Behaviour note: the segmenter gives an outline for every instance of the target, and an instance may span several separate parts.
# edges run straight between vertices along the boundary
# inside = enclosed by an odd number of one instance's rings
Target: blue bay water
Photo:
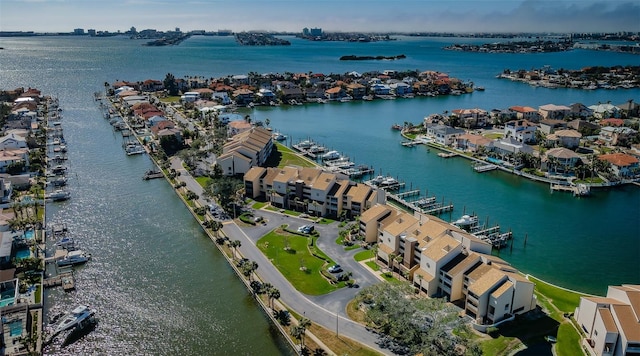
[[[58,308],[89,299],[95,302],[104,321],[88,339],[66,351],[54,350],[60,354],[117,347],[109,354],[128,354],[139,340],[144,354],[199,354],[212,349],[237,351],[241,354],[288,352],[212,244],[206,239],[170,187],[162,181],[141,182],[140,176],[151,166],[147,157],[125,157],[121,147],[122,138],[112,132],[93,101],[92,92],[104,90],[104,81],[162,79],[165,75],[217,77],[249,73],[337,73],[391,70],[438,70],[487,89],[469,95],[384,101],[319,104],[292,107],[260,108],[244,112],[256,120],[270,119],[271,126],[290,136],[293,142],[308,137],[348,155],[357,162],[372,165],[378,172],[391,174],[413,186],[456,205],[453,213],[441,216],[449,221],[469,211],[514,232],[513,249],[502,249],[501,256],[524,272],[556,284],[594,294],[605,294],[607,284],[640,283],[640,188],[631,186],[596,192],[590,197],[577,199],[568,194],[550,193],[549,187],[496,171],[480,174],[474,173],[468,161],[460,158],[444,159],[423,147],[409,148],[401,146],[398,133],[389,129],[393,123],[420,122],[425,115],[461,108],[504,108],[514,105],[572,104],[578,101],[587,105],[610,101],[614,104],[640,100],[640,89],[588,91],[538,88],[494,78],[505,69],[530,69],[549,65],[554,68],[578,69],[585,66],[639,65],[640,56],[580,50],[561,53],[533,54],[486,54],[443,51],[442,46],[461,41],[480,43],[496,40],[400,37],[397,41],[369,43],[309,42],[291,38],[291,47],[241,47],[230,37],[195,37],[175,47],[144,47],[143,42],[120,37],[107,38],[67,37],[0,38],[0,88],[34,87],[59,98],[64,111],[65,134],[71,150],[72,200],[46,212],[49,219],[65,221],[95,258],[78,273],[78,292],[74,296],[51,292],[47,303]],[[338,61],[339,56],[348,55],[406,55],[407,59],[394,61]],[[159,337],[160,329],[169,336]]]

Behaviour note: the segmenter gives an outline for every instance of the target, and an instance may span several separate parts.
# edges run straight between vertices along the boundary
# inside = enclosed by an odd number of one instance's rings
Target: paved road
[[[329,294],[321,296],[308,296],[297,291],[279,272],[266,257],[256,246],[256,242],[263,236],[275,228],[283,224],[289,224],[293,229],[303,225],[313,224],[311,220],[294,217],[279,213],[265,210],[260,210],[255,213],[265,218],[265,224],[260,224],[254,227],[241,228],[233,221],[224,222],[222,230],[230,240],[241,240],[240,252],[243,256],[257,263],[259,267],[256,272],[262,281],[270,283],[280,291],[281,296],[280,300],[288,306],[318,324],[330,330],[336,330],[338,334],[346,336],[372,348],[383,354],[389,354],[388,350],[381,349],[376,343],[377,335],[366,330],[363,326],[348,319],[345,312],[347,303],[352,300],[361,288],[381,281],[367,269],[354,260],[353,255],[359,250],[354,250],[346,252],[342,246],[338,246],[334,242],[338,235],[338,224],[314,224],[316,230],[320,233],[320,237],[317,241],[319,247],[347,271],[351,271],[360,288],[344,288]],[[203,196],[203,189],[182,165],[181,159],[173,157],[170,162],[171,167],[181,174],[176,177],[178,181],[185,182],[187,188],[199,196],[198,202],[204,206],[208,203]]]

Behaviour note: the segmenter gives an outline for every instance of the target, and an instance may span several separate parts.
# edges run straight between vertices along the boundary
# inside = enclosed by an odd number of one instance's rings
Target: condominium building
[[[640,285],[624,285],[618,286],[609,286],[606,297],[581,297],[579,306],[575,311],[575,319],[585,334],[582,344],[590,355],[601,356],[636,355],[640,354]]]
[[[223,154],[218,157],[217,163],[221,168],[224,175],[230,176],[238,174],[244,174],[249,171],[251,167],[263,165],[271,154],[273,145],[272,134],[265,129],[260,127],[255,127],[251,129],[233,136],[232,140],[226,143],[223,148]]]
[[[377,261],[407,278],[420,292],[432,297],[442,297],[463,307],[466,315],[473,319],[476,325],[491,325],[516,315],[528,312],[536,306],[536,300],[533,294],[534,284],[518,273],[516,269],[500,258],[491,255],[491,245],[475,236],[447,222],[436,217],[418,213],[411,214],[394,210],[387,206],[383,207],[375,206],[360,217],[360,231],[367,242],[377,235]]]
[[[253,199],[262,198],[271,203],[275,207],[298,210],[319,216],[329,216],[338,217],[344,215],[348,217],[360,216],[368,209],[376,204],[385,202],[386,197],[383,191],[365,184],[351,181],[344,175],[325,171],[319,168],[305,168],[293,166],[289,166],[281,168],[272,168],[252,167],[244,176],[245,195]]]

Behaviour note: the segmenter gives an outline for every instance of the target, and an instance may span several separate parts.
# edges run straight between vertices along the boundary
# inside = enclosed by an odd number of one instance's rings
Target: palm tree
[[[269,299],[269,304],[271,308],[272,310],[273,308],[273,300],[277,300],[281,297],[280,292],[277,288],[273,287],[272,287],[267,290],[267,294]]]
[[[397,255],[399,256],[396,256],[394,260],[395,260],[395,261],[398,265],[399,266],[401,265],[403,261],[403,256],[401,255]],[[398,267],[398,273],[400,273],[400,267]]]
[[[392,253],[388,255],[388,266],[391,270],[392,274],[393,272],[394,263],[396,255],[395,253],[394,253]]]
[[[304,348],[304,338],[306,330],[311,324],[311,322],[308,318],[304,317],[299,321],[299,326],[302,330],[301,339],[301,347]]]
[[[241,245],[241,241],[239,240],[235,240],[230,242],[230,245],[233,249],[234,253],[233,255],[234,259],[236,258],[237,248],[239,248]]]

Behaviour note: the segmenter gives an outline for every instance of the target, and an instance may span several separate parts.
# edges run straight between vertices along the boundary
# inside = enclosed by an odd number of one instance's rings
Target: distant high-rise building
[[[84,35],[85,33],[84,29],[80,28],[77,28],[73,30],[73,33],[76,35]]]
[[[181,32],[180,28],[178,27],[177,27],[175,28],[175,32],[179,32],[177,33]]]
[[[304,36],[309,36],[310,34],[309,29],[305,27],[304,29],[303,27],[303,32],[302,30]]]
[[[95,36],[96,34],[96,30],[94,29],[88,29],[87,32],[90,36]]]
[[[311,28],[310,31],[310,35],[315,37],[322,36],[322,29],[320,28]]]

